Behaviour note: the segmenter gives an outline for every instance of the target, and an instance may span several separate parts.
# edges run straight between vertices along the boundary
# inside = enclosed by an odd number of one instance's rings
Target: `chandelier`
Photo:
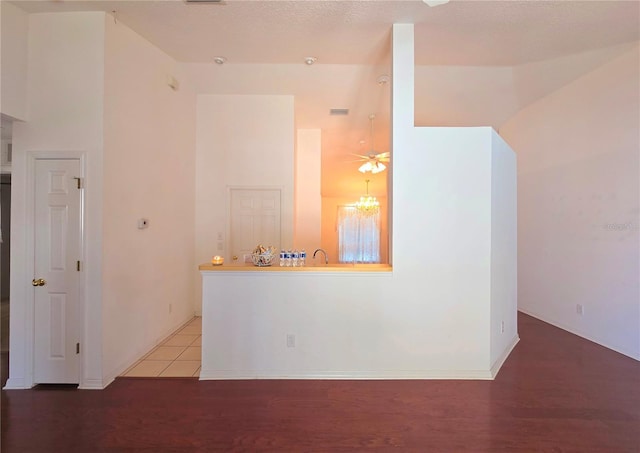
[[[369,195],[368,190],[370,180],[366,179],[366,195],[361,197],[359,201],[354,204],[358,212],[359,213],[365,215],[373,215],[378,214],[380,207],[379,203],[375,197]]]

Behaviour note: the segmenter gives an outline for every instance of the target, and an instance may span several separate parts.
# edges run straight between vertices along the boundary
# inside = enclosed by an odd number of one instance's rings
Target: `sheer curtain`
[[[380,215],[379,211],[374,214],[369,213],[365,214],[361,213],[353,206],[338,206],[338,219],[337,223],[339,252],[339,262],[344,263],[380,263]]]

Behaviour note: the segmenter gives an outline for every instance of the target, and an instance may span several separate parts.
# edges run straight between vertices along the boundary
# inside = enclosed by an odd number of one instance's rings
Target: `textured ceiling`
[[[638,3],[634,1],[473,1],[453,0],[447,4],[431,8],[419,0],[380,1],[376,0],[274,1],[228,0],[221,4],[186,4],[183,0],[89,1],[24,1],[13,2],[28,12],[89,10],[116,11],[117,18],[179,61],[188,62],[211,62],[214,55],[225,55],[230,63],[301,63],[304,56],[313,55],[323,64],[381,64],[389,55],[389,34],[392,23],[414,23],[416,27],[416,63],[422,65],[515,65],[614,45],[638,39]]]
[[[26,0],[12,2],[27,12],[105,11],[184,64],[185,70],[199,92],[214,94],[283,94],[295,96],[296,127],[322,129],[322,194],[333,196],[362,192],[363,179],[349,153],[363,153],[370,148],[368,114],[377,113],[374,144],[377,151],[389,150],[389,85],[378,86],[376,77],[390,71],[390,36],[392,23],[415,23],[416,79],[416,125],[472,126],[489,125],[497,128],[521,108],[633,47],[640,38],[640,1],[538,1],[512,1],[452,0],[447,4],[432,8],[419,1],[338,0],[312,1],[227,0],[224,4],[187,4],[181,0],[94,1],[55,0],[46,2]],[[386,193],[385,179],[378,175],[371,191],[378,195]],[[329,108],[350,108],[349,117],[329,117]],[[223,67],[212,63],[214,55],[228,58]],[[317,63],[309,68],[303,61],[305,56],[317,57]]]

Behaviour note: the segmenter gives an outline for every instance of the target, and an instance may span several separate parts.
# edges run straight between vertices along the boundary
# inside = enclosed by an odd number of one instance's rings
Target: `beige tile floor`
[[[196,317],[181,327],[126,371],[122,376],[133,377],[199,377],[201,361],[201,340],[202,326],[200,317]]]

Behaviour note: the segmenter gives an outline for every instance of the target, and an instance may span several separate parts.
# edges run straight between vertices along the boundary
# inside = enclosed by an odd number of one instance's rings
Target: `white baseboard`
[[[25,382],[24,379],[20,378],[9,378],[3,388],[3,390],[15,390],[28,389],[32,387],[30,386],[25,386]]]
[[[258,379],[307,380],[425,380],[491,380],[493,377],[490,370],[405,370],[371,371],[314,371],[293,373],[285,371],[269,370],[216,370],[210,371],[202,370],[200,374],[200,380],[254,380]]]
[[[491,375],[494,380],[502,366],[513,350],[519,341],[520,339],[518,334],[516,334],[505,349],[492,366],[490,370]]]
[[[640,355],[635,355],[630,351],[607,344],[600,340],[586,333],[549,318],[545,316],[529,310],[518,308],[518,311],[561,329],[573,334],[611,350],[626,356],[640,362]]]
[[[35,386],[27,384],[23,378],[9,378],[2,390],[13,390],[30,389]],[[102,389],[106,387],[101,379],[89,379],[81,382],[78,387],[80,389]]]
[[[100,379],[88,379],[82,381],[78,388],[80,389],[93,390],[102,390],[113,381],[106,381],[106,385],[104,380]]]

